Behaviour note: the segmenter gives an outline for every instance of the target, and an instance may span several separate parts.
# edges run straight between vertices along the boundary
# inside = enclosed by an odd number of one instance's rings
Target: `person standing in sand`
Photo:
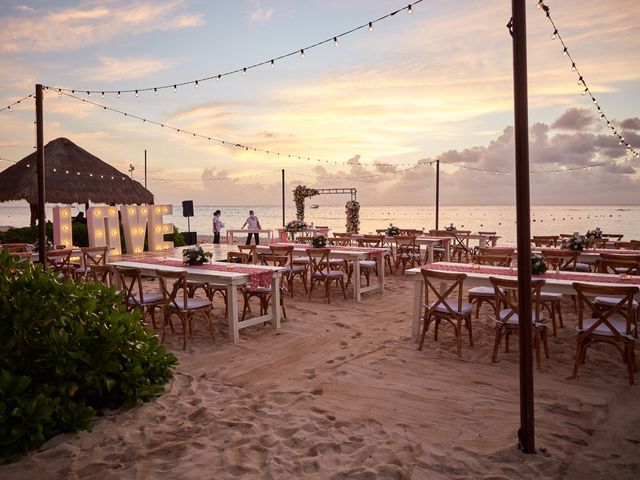
[[[249,210],[249,216],[241,228],[244,229],[245,226],[248,226],[249,231],[246,242],[246,245],[249,245],[251,243],[251,239],[252,233],[255,237],[255,244],[259,246],[259,234],[256,230],[260,230],[261,226],[258,219],[255,215],[253,210]]]
[[[219,244],[220,242],[220,234],[221,230],[224,226],[224,225],[220,220],[221,211],[219,209],[214,212],[213,217],[213,228],[214,236],[213,243],[215,244]]]

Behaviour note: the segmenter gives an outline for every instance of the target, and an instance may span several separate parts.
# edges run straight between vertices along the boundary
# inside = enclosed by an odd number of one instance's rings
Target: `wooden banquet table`
[[[433,264],[425,265],[421,267],[409,269],[404,273],[414,275],[414,292],[412,316],[412,336],[418,338],[422,314],[422,305],[424,301],[424,281],[420,270],[429,269],[454,273],[465,273],[467,277],[464,282],[465,286],[492,286],[489,280],[490,276],[511,279],[517,279],[517,268],[501,267],[444,262],[438,262]],[[586,272],[562,271],[558,273],[550,272],[540,275],[533,275],[532,279],[545,279],[544,291],[572,295],[576,293],[571,283],[578,282],[601,286],[608,286],[627,285],[640,286],[640,277],[623,278],[619,275],[590,273]]]
[[[284,271],[285,267],[262,266],[230,263],[224,262],[214,262],[200,266],[193,266],[181,265],[182,259],[146,258],[140,258],[124,261],[109,262],[110,265],[141,269],[142,275],[156,277],[156,270],[167,271],[186,271],[188,280],[207,282],[213,285],[226,287],[228,307],[227,316],[230,342],[237,343],[239,339],[239,330],[257,324],[270,321],[275,329],[280,328],[280,282],[281,276],[274,273]],[[237,287],[252,283],[252,276],[263,274],[269,270],[271,274],[272,309],[270,313],[239,322],[238,299]],[[252,274],[252,270],[257,273]]]
[[[386,248],[353,247],[345,246],[330,246],[330,258],[335,258],[353,261],[354,265],[354,276],[353,280],[354,290],[354,296],[357,302],[361,302],[361,298],[362,294],[370,291],[378,291],[382,294],[384,290],[384,255],[387,250]],[[378,270],[378,282],[366,287],[362,286],[360,275],[360,261],[372,258],[377,262]],[[306,249],[312,246],[305,244],[283,243],[277,243],[272,246],[293,246],[293,253],[299,256],[307,257],[306,253]],[[256,253],[271,253],[268,245],[260,245],[256,247]]]

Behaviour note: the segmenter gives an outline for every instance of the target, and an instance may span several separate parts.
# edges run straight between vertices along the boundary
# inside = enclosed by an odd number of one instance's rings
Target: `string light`
[[[176,89],[177,87],[191,84],[200,83],[215,79],[220,80],[222,76],[227,76],[241,73],[246,76],[247,70],[257,68],[266,65],[271,64],[275,61],[290,57],[299,54],[304,51],[319,47],[327,43],[332,42],[337,46],[340,37],[352,34],[362,29],[367,28],[372,31],[376,23],[383,21],[392,17],[404,10],[409,14],[413,13],[413,7],[424,0],[416,0],[406,6],[388,13],[376,19],[352,28],[337,35],[332,35],[321,41],[294,50],[276,57],[271,57],[267,60],[256,63],[252,65],[218,74],[183,82],[152,86],[148,87],[139,87],[134,89],[106,90],[103,91],[108,94],[133,93],[137,90],[141,93],[145,91],[157,90],[172,88]],[[60,90],[69,93],[74,94],[77,89],[60,88]],[[103,90],[88,90],[92,93],[98,93]]]
[[[340,45],[338,40],[337,37],[334,37],[333,39],[335,47],[339,47],[339,45]]]
[[[565,42],[558,30],[557,26],[551,16],[549,6],[545,4],[543,0],[538,0],[537,8],[543,10],[553,29],[553,34],[557,36],[563,48],[563,56],[566,56],[571,62],[571,69],[578,77],[578,85],[584,88],[581,94],[584,96],[589,95],[593,104],[596,108],[600,118],[612,131],[612,136],[617,136],[620,140],[619,145],[624,146],[631,155],[636,158],[640,158],[640,153],[623,139],[622,135],[618,131],[612,124],[603,111],[597,99],[590,90],[587,83],[577,66],[575,61],[571,55]]]
[[[33,94],[29,94],[12,103],[1,109],[0,108],[0,112],[6,110],[11,111],[13,106],[20,104],[20,103],[29,98],[35,97],[35,95]]]

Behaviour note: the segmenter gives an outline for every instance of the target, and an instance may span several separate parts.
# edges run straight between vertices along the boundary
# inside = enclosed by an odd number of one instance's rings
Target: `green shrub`
[[[5,458],[37,446],[58,433],[88,428],[94,414],[106,408],[132,407],[162,393],[164,384],[170,379],[177,360],[160,345],[156,336],[145,331],[140,322],[140,313],[128,313],[123,306],[122,295],[100,284],[61,282],[51,273],[25,263],[23,273],[17,274],[17,261],[4,252],[0,252],[0,451]]]

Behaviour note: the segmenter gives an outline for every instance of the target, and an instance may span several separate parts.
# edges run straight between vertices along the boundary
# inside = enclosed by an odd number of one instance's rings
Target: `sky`
[[[33,92],[36,82],[49,86],[44,102],[44,143],[59,137],[68,138],[115,167],[144,183],[144,150],[148,159],[148,186],[159,203],[176,203],[188,198],[201,205],[271,205],[280,203],[281,169],[285,170],[287,191],[300,184],[321,188],[356,187],[361,205],[431,205],[435,199],[435,159],[441,159],[441,203],[453,205],[515,204],[512,43],[506,25],[511,15],[510,1],[427,0],[367,28],[367,23],[406,6],[408,0],[183,0],[25,1],[0,0],[0,109]],[[600,118],[590,97],[584,94],[551,25],[534,0],[527,1],[529,123],[531,201],[535,204],[638,204],[640,200],[640,159],[630,157]],[[636,151],[640,151],[640,1],[628,0],[568,2],[549,0],[550,13],[580,72],[606,116]],[[31,153],[35,146],[34,103],[29,99],[0,112],[0,170]],[[167,85],[171,88],[138,92],[87,96],[85,90],[140,90]],[[75,89],[75,96],[123,112],[128,116],[57,93],[56,88]],[[225,74],[292,52],[296,54],[243,73]],[[181,133],[135,119],[132,115],[180,129]],[[174,90],[172,85],[218,75],[222,78],[179,86]],[[337,47],[332,38],[361,25],[366,27],[339,38]],[[314,48],[304,48],[329,38],[330,42]]]

